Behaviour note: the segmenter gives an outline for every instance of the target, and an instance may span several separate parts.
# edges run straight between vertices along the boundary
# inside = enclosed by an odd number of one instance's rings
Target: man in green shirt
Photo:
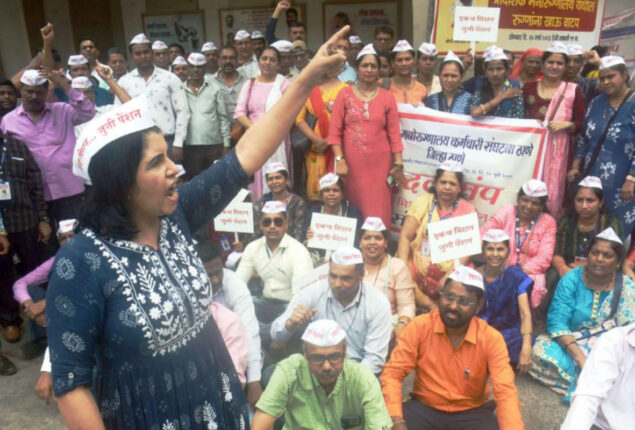
[[[307,429],[316,430],[349,429],[364,429],[379,430],[392,428],[392,421],[388,414],[377,379],[366,367],[352,360],[345,359],[346,353],[346,336],[344,331],[335,321],[323,319],[314,321],[308,326],[302,337],[303,343],[302,350],[304,354],[294,354],[278,364],[266,388],[257,404],[252,426],[252,430],[271,430],[276,419],[284,414],[285,430]]]

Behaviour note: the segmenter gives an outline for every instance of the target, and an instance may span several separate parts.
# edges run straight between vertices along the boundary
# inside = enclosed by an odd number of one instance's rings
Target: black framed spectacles
[[[322,365],[327,359],[331,365],[336,365],[341,363],[344,359],[344,353],[334,353],[326,356],[324,355],[320,355],[314,354],[308,355],[308,360],[311,364],[318,365]]]
[[[473,305],[477,302],[473,299],[467,298],[468,297],[458,296],[452,293],[445,292],[441,292],[440,295],[446,300],[451,303],[455,301],[457,301],[460,306],[466,307],[472,305]]]
[[[266,218],[261,221],[264,227],[269,227],[273,221],[275,226],[280,227],[284,224],[284,219],[282,218]]]

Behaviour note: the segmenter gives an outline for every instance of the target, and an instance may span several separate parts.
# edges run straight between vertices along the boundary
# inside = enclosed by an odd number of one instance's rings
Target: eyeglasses
[[[327,359],[331,365],[336,365],[342,362],[344,358],[344,354],[340,353],[334,353],[327,356],[313,354],[308,356],[308,361],[312,364],[321,366]]]
[[[474,300],[466,297],[460,296],[458,296],[452,293],[445,292],[441,292],[440,295],[446,300],[451,303],[455,301],[457,301],[460,306],[466,307],[472,305],[473,305],[477,302]]]
[[[262,223],[264,227],[269,227],[272,223],[273,222],[275,226],[280,227],[284,224],[284,219],[282,218],[277,217],[278,218],[265,218],[260,222]]]

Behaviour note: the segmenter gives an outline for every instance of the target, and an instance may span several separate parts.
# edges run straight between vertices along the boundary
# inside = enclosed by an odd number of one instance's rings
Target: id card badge
[[[424,256],[430,256],[430,244],[428,240],[424,240],[422,243],[421,248],[421,254]]]
[[[0,201],[7,201],[11,200],[11,191],[9,182],[5,181],[4,182],[0,182]]]
[[[229,240],[226,236],[222,236],[220,239],[220,243],[222,250],[226,252],[231,250],[232,248],[232,246]]]

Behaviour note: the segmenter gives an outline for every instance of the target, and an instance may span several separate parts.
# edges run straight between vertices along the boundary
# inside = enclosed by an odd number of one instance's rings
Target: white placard
[[[344,245],[353,246],[354,244],[357,224],[357,219],[318,213],[313,213],[310,227],[313,233],[313,238],[309,240],[307,246],[310,248],[331,250],[335,250]]]
[[[478,7],[456,7],[455,14],[453,39],[457,41],[469,41],[496,42],[498,37],[498,33],[500,12],[500,8]]]
[[[299,276],[292,281],[292,287],[294,294],[308,287],[316,285],[321,283],[327,280],[329,271],[329,262]]]
[[[470,214],[441,221],[430,223],[428,226],[428,236],[430,244],[431,260],[434,263],[456,259],[481,253],[481,244],[478,217],[476,213]]]
[[[234,199],[230,202],[220,214],[214,218],[214,227],[216,231],[243,233],[247,233],[254,234],[253,206],[251,202],[242,202],[250,192],[245,189],[241,189]]]

